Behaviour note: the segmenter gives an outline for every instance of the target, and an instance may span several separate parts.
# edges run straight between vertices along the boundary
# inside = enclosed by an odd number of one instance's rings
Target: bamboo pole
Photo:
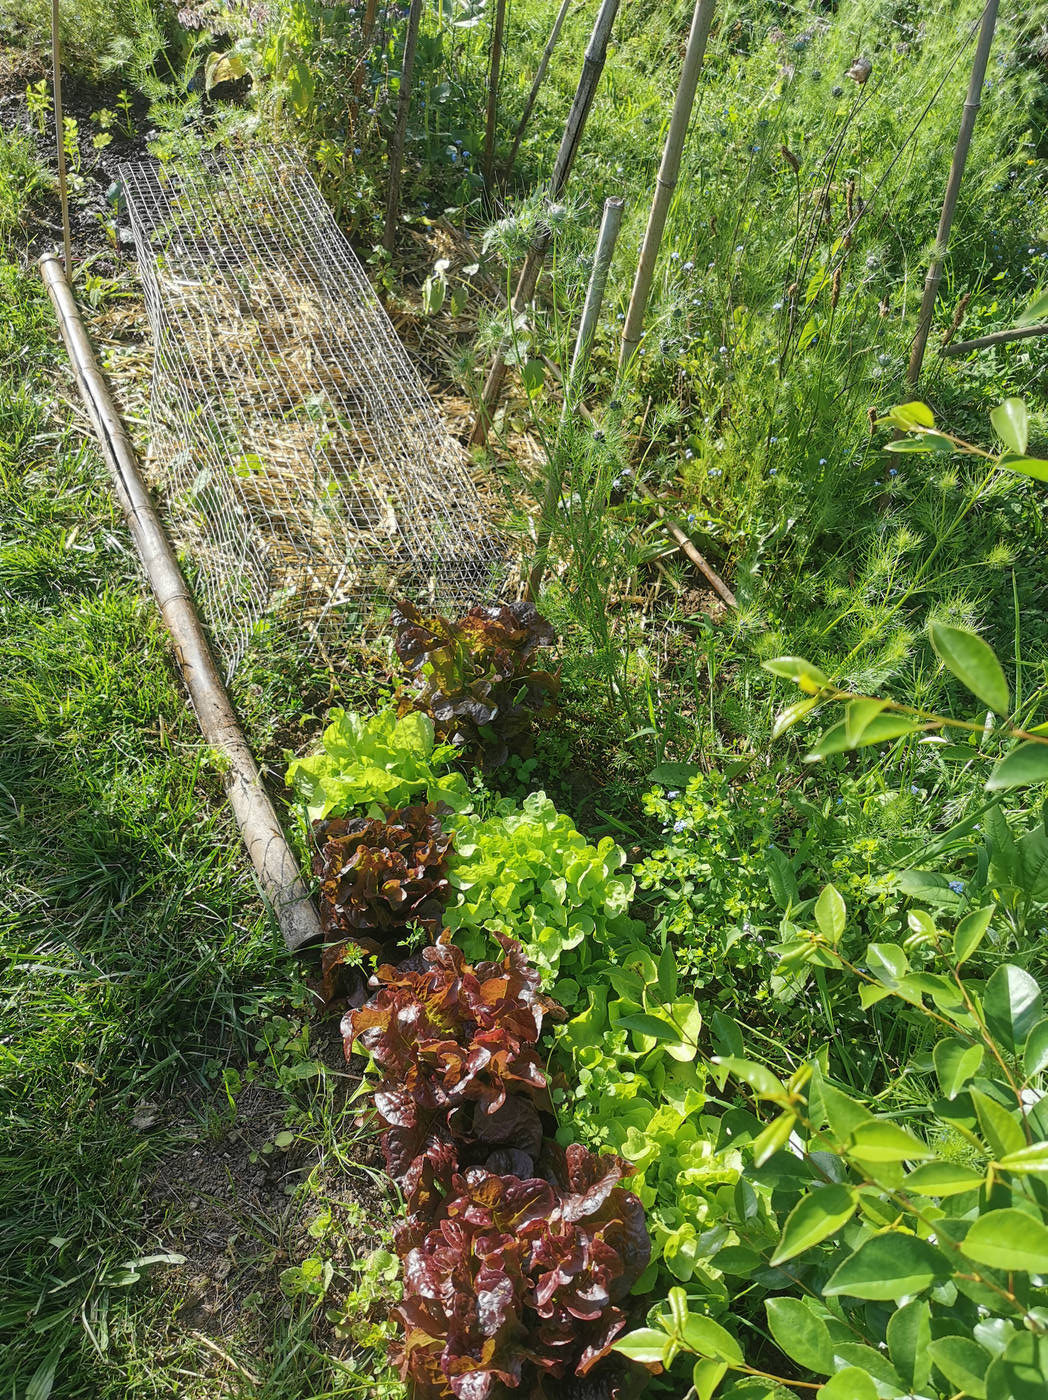
[[[486,194],[490,197],[493,191],[494,173],[494,153],[503,38],[507,0],[497,0],[494,17],[491,41],[485,137],[482,172]]]
[[[401,175],[411,97],[411,87],[423,0],[411,0],[400,75],[397,113],[389,153],[390,164],[383,241],[383,247],[389,252],[393,252],[399,208]]]
[[[503,179],[507,180],[512,172],[523,136],[527,126],[554,49],[571,4],[573,0],[562,0],[561,4],[549,37],[540,59],[536,74],[514,137],[508,158],[503,168]]]
[[[548,187],[548,198],[552,203],[560,196],[566,184],[580,143],[599,79],[604,67],[611,30],[620,0],[602,0],[586,50],[578,86],[568,117]],[[510,305],[511,325],[532,299],[552,235],[551,226],[542,224],[526,256]],[[506,339],[497,351],[482,392],[481,404],[471,437],[471,443],[478,444],[486,442],[492,415],[501,393],[506,371],[506,355],[511,341]]]
[[[706,47],[716,6],[716,0],[696,0],[681,73],[646,230],[623,331],[619,363],[620,372],[626,369],[635,354],[641,338],[645,313],[665,225],[678,179],[684,145],[693,108]]]
[[[911,393],[917,389],[933,318],[935,304],[958,198],[976,119],[980,105],[981,93],[998,14],[999,0],[987,0],[981,23],[980,31],[936,236],[934,252],[927,272],[914,341],[907,371],[907,385]]]
[[[68,191],[64,141],[64,129],[60,59],[59,12],[59,0],[52,0],[51,18],[53,102],[56,136],[56,149],[63,238],[65,271],[67,278],[72,278],[72,257]]]
[[[1048,323],[1033,326],[1003,330],[967,341],[952,343],[942,349],[941,353],[946,356],[958,356],[969,352],[1023,339],[1048,335]]]
[[[608,275],[623,215],[624,201],[620,196],[606,199],[592,267],[572,359],[565,383],[561,426],[574,410],[599,317]],[[546,565],[553,521],[563,486],[563,471],[558,431],[551,471],[540,510],[534,563],[528,579],[526,593],[531,600],[537,597]]]
[[[273,808],[214,661],[178,562],[164,533],[140,473],[135,454],[103,378],[57,254],[45,254],[40,260],[40,271],[58,316],[61,334],[74,369],[77,384],[110,471],[117,496],[175,648],[175,652],[203,737],[228,763],[223,777],[228,797],[263,892],[274,912],[289,950],[296,951],[323,938],[318,916]]]

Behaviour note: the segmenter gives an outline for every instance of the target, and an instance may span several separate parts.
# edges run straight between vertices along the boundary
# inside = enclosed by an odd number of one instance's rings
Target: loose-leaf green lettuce
[[[369,717],[337,709],[332,711],[320,753],[291,761],[285,778],[305,808],[310,822],[362,808],[373,816],[382,816],[384,808],[406,806],[415,798],[427,794],[430,802],[443,802],[457,811],[469,806],[468,788],[461,774],[444,772],[456,752],[450,745],[435,746],[432,720],[417,711],[398,719],[391,707]]]

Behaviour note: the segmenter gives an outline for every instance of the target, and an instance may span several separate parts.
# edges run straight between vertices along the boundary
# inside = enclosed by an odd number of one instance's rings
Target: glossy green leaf
[[[929,429],[934,427],[934,415],[928,405],[920,401],[911,401],[900,405],[893,406],[883,417],[899,430],[905,432],[922,428]]]
[[[1009,450],[1020,456],[1025,455],[1028,441],[1029,429],[1029,417],[1025,403],[1017,397],[1009,397],[989,413],[991,422],[998,436]]]
[[[813,1189],[799,1201],[786,1219],[779,1242],[771,1261],[773,1267],[785,1262],[839,1231],[854,1213],[856,1201],[852,1191],[843,1185],[831,1185]]]
[[[764,1300],[769,1329],[773,1338],[785,1355],[802,1368],[816,1373],[829,1374],[834,1368],[834,1351],[832,1339],[825,1322],[814,1314],[799,1298],[781,1296]]]
[[[927,1347],[931,1338],[930,1305],[926,1300],[914,1299],[895,1311],[887,1324],[886,1337],[891,1361],[911,1390],[919,1391],[930,1374],[930,1364],[927,1354]]]
[[[673,1343],[672,1339],[663,1331],[650,1328],[641,1328],[628,1333],[613,1344],[613,1349],[633,1360],[646,1365],[661,1364]]]
[[[978,1070],[983,1058],[984,1051],[982,1046],[954,1038],[940,1041],[935,1045],[932,1054],[934,1068],[944,1095],[952,1100]]]
[[[676,998],[678,981],[675,955],[672,947],[668,943],[660,955],[658,962],[657,982],[660,995],[664,1001],[669,1002]]]
[[[696,1362],[692,1374],[692,1384],[696,1393],[696,1400],[710,1400],[728,1369],[727,1363],[716,1359],[704,1358]]]
[[[909,970],[909,962],[903,950],[898,945],[889,943],[882,944],[872,943],[866,949],[866,965],[871,974],[889,988],[893,988]]]
[[[980,1131],[991,1150],[992,1155],[997,1158],[1017,1151],[1026,1145],[1026,1137],[1019,1120],[1017,1107],[1012,1111],[975,1087],[968,1090],[976,1110]]]
[[[1028,1035],[1043,1014],[1042,996],[1038,984],[1030,974],[1015,965],[1004,964],[997,968],[985,986],[982,1001],[987,1027],[994,1038],[1008,1050],[1021,1055]]]
[[[681,1330],[681,1337],[685,1345],[700,1356],[710,1357],[732,1363],[740,1363],[744,1360],[742,1348],[736,1339],[723,1327],[712,1319],[700,1314],[691,1313]]]
[[[884,444],[884,450],[896,453],[930,453],[938,455],[951,455],[958,449],[948,436],[931,431],[915,436],[897,439]]]
[[[1025,1043],[1023,1057],[1024,1072],[1028,1078],[1043,1072],[1048,1066],[1048,1019],[1042,1019],[1030,1030]]]
[[[839,1371],[816,1391],[816,1400],[878,1400],[878,1391],[873,1381],[864,1370],[849,1366]]]
[[[1002,1355],[994,1359],[986,1374],[987,1395],[995,1397],[1005,1397],[1009,1400],[1043,1400],[1048,1393],[1048,1335],[1023,1331],[1019,1333],[1010,1341]]]
[[[776,1152],[785,1147],[789,1140],[797,1121],[796,1114],[791,1110],[785,1110],[769,1123],[753,1142],[752,1146],[754,1165],[759,1168]]]
[[[954,959],[958,967],[968,960],[980,944],[988,929],[996,907],[991,905],[971,912],[960,921],[955,931],[953,941]]]
[[[750,1086],[759,1097],[776,1101],[784,1101],[788,1098],[786,1089],[781,1080],[768,1068],[756,1062],[743,1058],[732,1056],[722,1057],[716,1056],[713,1062],[727,1069],[730,1073]]]
[[[868,1122],[859,1124],[853,1132],[847,1152],[850,1157],[867,1164],[920,1160],[934,1157],[934,1152],[910,1131],[887,1119],[874,1119]]]
[[[1048,781],[1048,743],[1031,739],[1020,744],[1003,758],[995,767],[986,783],[987,790],[998,791]]]
[[[831,684],[829,679],[822,670],[803,658],[789,656],[785,656],[762,662],[763,668],[772,674],[792,681],[808,694],[812,696]]]
[[[618,1027],[655,1039],[661,1042],[678,1043],[682,1040],[681,1030],[671,1022],[663,1018],[646,1013],[637,1013],[620,1017],[616,1023]]]
[[[1026,1174],[1048,1175],[1048,1142],[1038,1141],[1021,1147],[1000,1157],[998,1164],[1008,1170]]]
[[[930,641],[937,656],[967,689],[997,714],[1006,715],[1010,709],[1009,688],[999,661],[986,642],[969,630],[934,621],[929,628]]]
[[[832,884],[825,887],[820,894],[815,906],[815,918],[819,929],[830,944],[836,945],[844,931],[846,923],[846,902]]]
[[[886,701],[873,698],[861,698],[848,703],[845,710],[845,729],[849,744],[857,745],[870,722],[885,709]]]
[[[907,1175],[902,1185],[906,1192],[933,1198],[943,1198],[979,1188],[984,1182],[984,1176],[965,1164],[943,1161],[928,1161]]]
[[[776,739],[813,710],[820,703],[817,697],[797,701],[781,710],[775,719],[772,729],[772,738]]]
[[[1048,460],[1031,457],[1010,452],[1006,452],[999,459],[997,465],[1018,474],[1044,482],[1048,482]]]
[[[961,1244],[962,1253],[976,1262],[998,1270],[1048,1274],[1048,1227],[1040,1220],[1013,1207],[985,1212],[975,1220]]]
[[[941,1251],[926,1241],[897,1231],[867,1239],[849,1258],[842,1263],[826,1284],[823,1291],[826,1296],[844,1295],[875,1301],[896,1300],[918,1292],[950,1274],[949,1263]]]
[[[954,1389],[976,1400],[987,1400],[986,1373],[992,1357],[977,1343],[969,1338],[958,1336],[947,1336],[932,1341],[929,1346],[929,1354],[932,1361]]]

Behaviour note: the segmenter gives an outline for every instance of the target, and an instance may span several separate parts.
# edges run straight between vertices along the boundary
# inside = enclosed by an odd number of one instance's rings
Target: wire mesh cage
[[[489,598],[497,588],[503,550],[462,448],[450,435],[315,183],[294,150],[270,147],[206,158],[190,165],[126,164],[119,170],[136,247],[155,352],[151,397],[150,477],[163,494],[172,534],[192,563],[198,603],[232,673],[256,629],[280,618],[324,640],[366,620],[392,593],[429,606],[455,608]]]

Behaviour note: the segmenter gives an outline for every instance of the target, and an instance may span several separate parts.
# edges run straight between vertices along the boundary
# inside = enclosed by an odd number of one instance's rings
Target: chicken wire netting
[[[265,148],[174,166],[149,162],[123,165],[119,172],[135,242],[154,347],[149,476],[165,499],[168,524],[191,565],[200,610],[233,672],[253,634],[277,621],[298,624],[322,644],[360,626],[393,595],[449,610],[488,598],[497,589],[502,551],[464,451],[446,429],[355,256],[298,155],[285,148]]]

